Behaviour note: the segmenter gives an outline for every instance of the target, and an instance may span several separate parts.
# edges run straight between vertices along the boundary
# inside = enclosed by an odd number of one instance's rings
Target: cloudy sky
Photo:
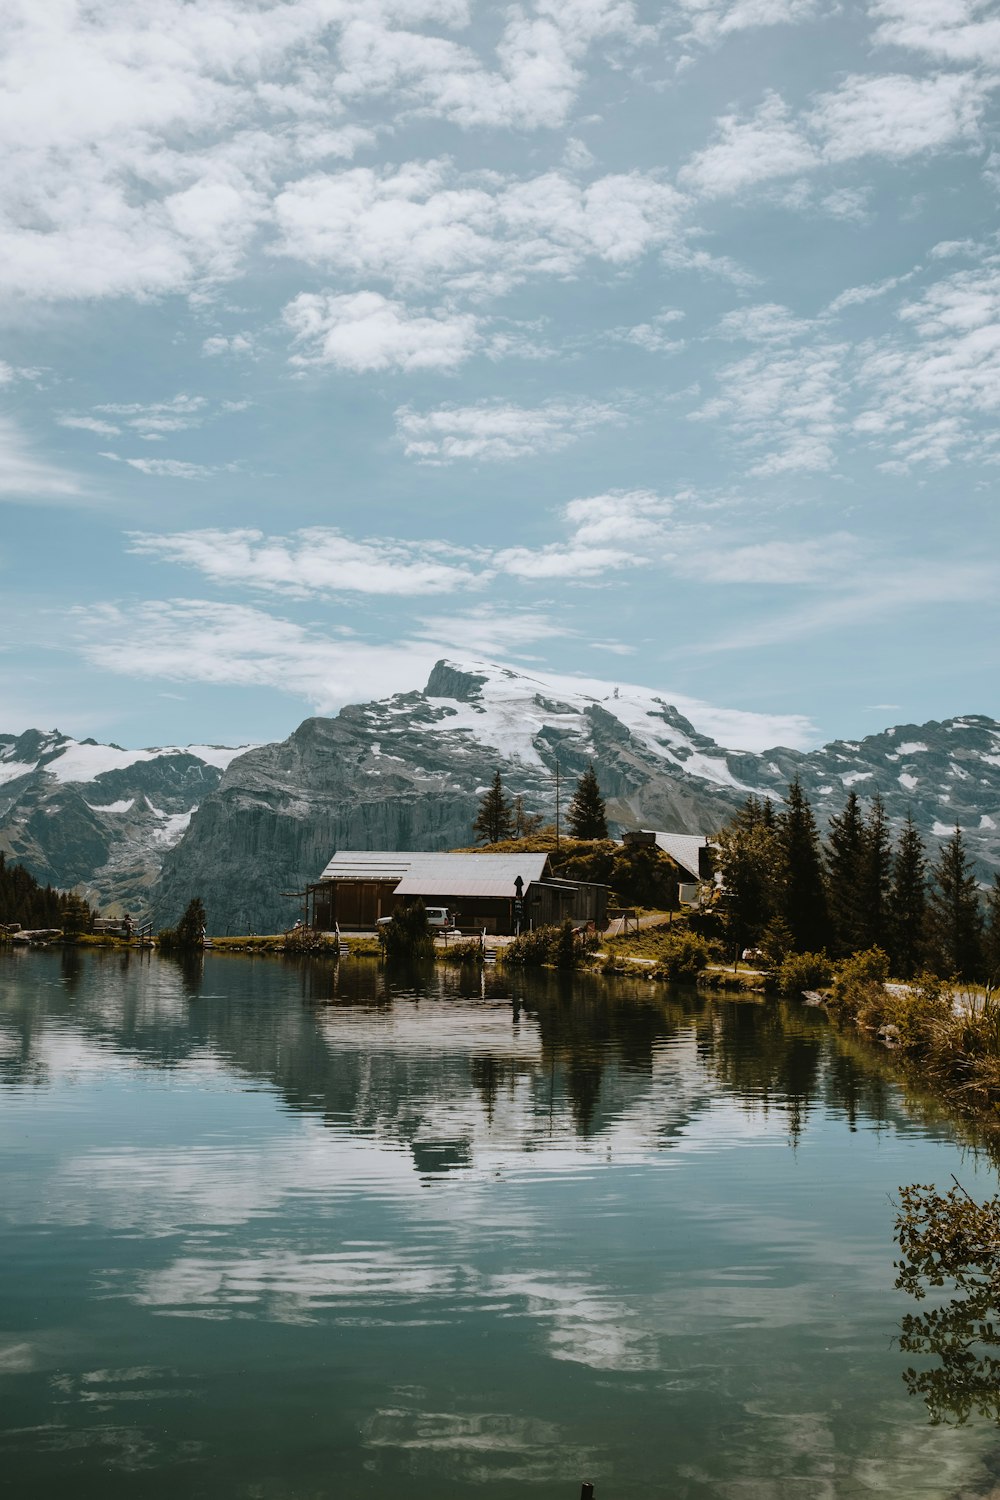
[[[999,557],[995,514],[1000,396],[1000,13],[980,0],[669,0],[535,0],[512,6],[445,0],[6,0],[0,80],[0,731],[39,725],[134,744],[283,737],[306,713],[421,684],[436,655],[481,655],[528,667],[634,683],[761,714],[760,736],[814,741],[957,712],[1000,713],[996,652]]]

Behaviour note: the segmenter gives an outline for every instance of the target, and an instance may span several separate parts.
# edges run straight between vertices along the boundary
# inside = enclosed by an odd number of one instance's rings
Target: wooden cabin
[[[414,851],[341,851],[336,852],[317,882],[307,887],[309,924],[318,931],[374,929],[378,919],[419,898],[426,906],[448,907],[459,929],[505,935],[567,920],[601,929],[606,925],[607,891],[604,885],[562,879],[552,874],[547,853],[438,853]]]

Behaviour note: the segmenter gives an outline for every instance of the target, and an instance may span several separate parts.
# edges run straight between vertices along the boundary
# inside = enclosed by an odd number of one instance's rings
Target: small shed
[[[316,883],[308,886],[310,924],[317,930],[371,930],[380,918],[419,898],[425,905],[448,907],[458,927],[504,935],[569,918],[576,923],[591,922],[602,928],[606,919],[606,886],[551,877],[547,853],[441,853],[414,851],[337,851]]]

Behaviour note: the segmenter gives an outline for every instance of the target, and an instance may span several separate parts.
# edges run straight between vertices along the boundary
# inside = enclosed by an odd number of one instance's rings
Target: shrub
[[[884,988],[889,972],[889,958],[882,949],[874,948],[855,954],[837,967],[832,993],[828,1003],[829,1010],[838,1019],[858,1022],[861,1012],[885,1005],[886,993]]]
[[[479,939],[471,939],[455,943],[436,953],[437,961],[451,965],[480,965],[483,961],[483,948]]]
[[[791,996],[807,991],[827,987],[833,978],[833,966],[825,952],[815,953],[788,953],[777,968],[776,985],[780,995]]]
[[[407,962],[434,957],[434,946],[433,935],[428,925],[424,903],[419,900],[395,911],[391,921],[381,932],[383,947],[386,959],[391,962]]]
[[[672,981],[694,981],[699,973],[717,956],[714,946],[703,937],[695,933],[683,932],[667,935],[662,941],[654,968],[650,972],[652,977],[668,979]]]
[[[577,934],[571,921],[567,920],[560,925],[541,926],[514,939],[502,950],[500,956],[505,965],[528,967],[554,966],[564,969],[578,968],[584,953],[597,945],[597,936],[582,936]]]

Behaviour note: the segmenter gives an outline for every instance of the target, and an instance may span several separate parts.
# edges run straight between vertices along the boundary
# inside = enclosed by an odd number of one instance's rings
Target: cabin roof
[[[401,896],[437,895],[442,896],[490,896],[513,897],[516,877],[521,876],[525,889],[543,878],[548,858],[546,852],[515,854],[465,853],[436,853],[416,851],[337,851],[322,874],[321,881],[381,881],[394,883],[394,894]]]
[[[656,845],[678,865],[693,876],[695,880],[700,879],[699,850],[707,846],[709,841],[705,836],[666,832],[657,830],[655,834]]]

